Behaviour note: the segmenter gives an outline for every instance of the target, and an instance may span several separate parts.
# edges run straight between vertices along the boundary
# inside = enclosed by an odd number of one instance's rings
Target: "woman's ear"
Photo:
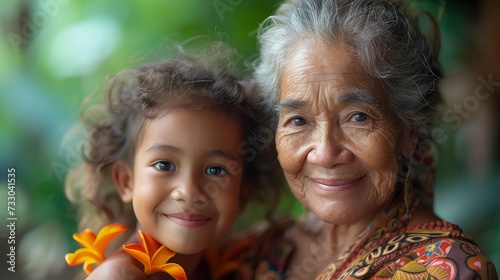
[[[124,203],[128,203],[132,201],[133,188],[132,179],[132,172],[129,166],[125,162],[120,160],[116,162],[112,165],[112,172],[111,170],[113,180],[116,186],[121,198]]]
[[[410,159],[410,158],[416,150],[418,141],[419,135],[418,131],[411,130],[407,135],[409,135],[408,136],[404,138],[402,145],[402,154],[406,159]]]

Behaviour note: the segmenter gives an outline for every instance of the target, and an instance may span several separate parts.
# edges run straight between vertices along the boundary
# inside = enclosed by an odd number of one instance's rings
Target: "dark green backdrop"
[[[211,40],[221,40],[238,50],[240,54],[239,66],[245,73],[244,64],[255,59],[257,52],[256,33],[259,23],[274,11],[278,1],[254,0],[140,0],[131,1],[105,0],[54,0],[26,1],[6,0],[0,4],[2,31],[0,38],[0,209],[1,264],[0,279],[66,279],[75,271],[66,269],[63,257],[66,252],[77,247],[70,235],[76,230],[76,211],[66,200],[63,189],[64,179],[69,169],[80,160],[74,138],[66,139],[65,135],[78,118],[79,106],[85,96],[101,89],[105,77],[146,60],[161,58],[175,42],[185,41],[202,35]],[[437,210],[440,215],[463,226],[488,251],[499,267],[500,253],[500,211],[499,197],[498,160],[478,178],[468,174],[466,150],[461,142],[460,130],[443,123],[447,138],[442,143],[443,147],[436,189]],[[447,76],[469,66],[474,56],[473,40],[480,12],[470,4],[464,7],[450,1],[413,2],[414,7],[428,10],[438,17],[442,29],[443,51],[441,58]],[[17,273],[14,277],[5,267],[8,233],[6,227],[7,168],[16,167],[16,247]],[[73,135],[83,137],[83,131],[76,129]],[[300,207],[296,205],[294,212],[299,215]]]

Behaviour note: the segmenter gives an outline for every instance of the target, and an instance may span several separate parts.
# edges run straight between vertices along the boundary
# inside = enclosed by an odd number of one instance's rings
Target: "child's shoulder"
[[[123,251],[119,251],[107,259],[102,263],[86,278],[87,280],[102,279],[149,279],[140,267],[141,265],[137,260],[129,255]]]

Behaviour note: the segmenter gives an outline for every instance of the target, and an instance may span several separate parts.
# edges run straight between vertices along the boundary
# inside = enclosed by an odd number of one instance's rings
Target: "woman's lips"
[[[211,220],[211,218],[203,215],[192,214],[178,213],[176,214],[166,214],[165,216],[173,222],[182,226],[189,227],[198,227],[203,225],[207,223]]]
[[[364,176],[362,176],[358,178],[348,179],[331,179],[315,178],[311,178],[311,181],[315,183],[315,185],[321,189],[328,191],[339,191],[348,189],[355,186],[358,182],[364,178]]]

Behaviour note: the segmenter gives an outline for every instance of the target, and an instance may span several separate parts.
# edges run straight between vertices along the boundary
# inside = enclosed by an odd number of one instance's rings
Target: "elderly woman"
[[[461,227],[441,219],[433,212],[430,193],[433,175],[433,155],[436,142],[443,136],[441,131],[433,128],[439,96],[437,88],[440,73],[437,58],[437,47],[422,33],[415,18],[410,16],[404,3],[394,0],[290,0],[281,5],[276,14],[267,20],[260,35],[261,55],[255,71],[256,80],[279,114],[275,138],[278,158],[291,191],[304,207],[314,214],[303,220],[285,224],[282,230],[274,225],[254,238],[255,242],[245,256],[246,266],[239,278],[276,279],[473,279],[497,279],[495,267],[473,239],[464,234]]]

